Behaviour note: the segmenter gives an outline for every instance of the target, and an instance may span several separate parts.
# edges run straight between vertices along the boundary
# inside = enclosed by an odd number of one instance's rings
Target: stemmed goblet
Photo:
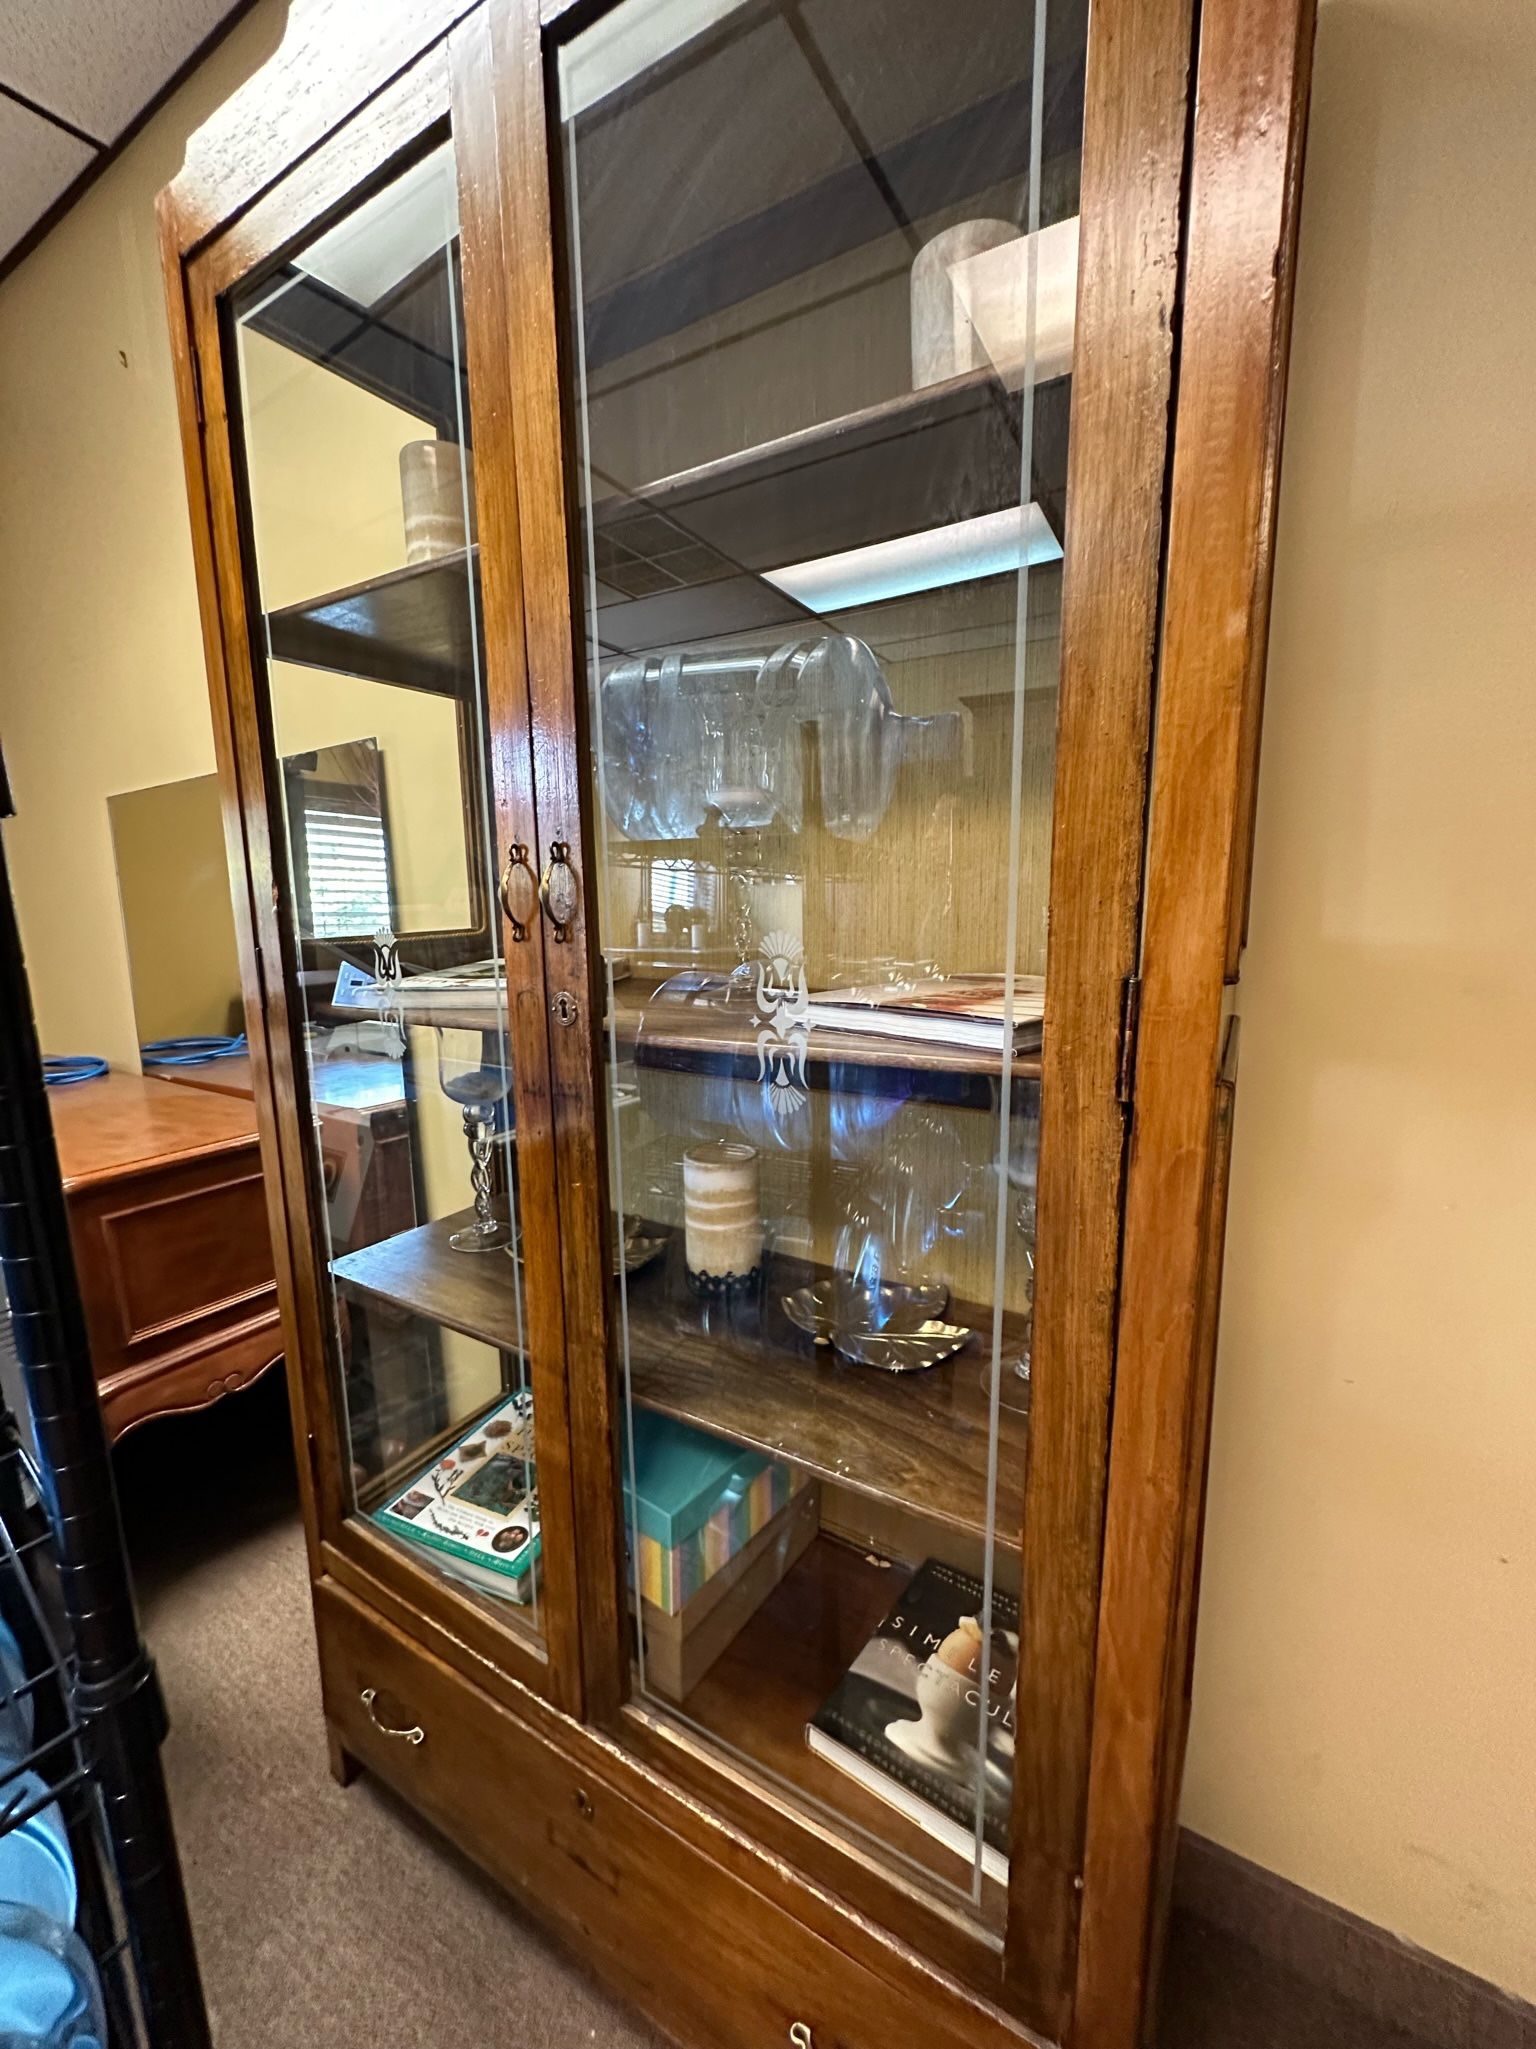
[[[456,1251],[477,1252],[506,1247],[511,1235],[508,1225],[494,1214],[492,1206],[492,1164],[497,1127],[497,1107],[509,1097],[513,1078],[502,1035],[494,1029],[472,1034],[438,1027],[439,1082],[444,1094],[462,1108],[464,1132],[471,1159],[470,1179],[476,1220],[451,1234],[448,1243]],[[478,1053],[461,1053],[449,1045],[450,1035],[457,1042],[471,1036],[479,1040]]]

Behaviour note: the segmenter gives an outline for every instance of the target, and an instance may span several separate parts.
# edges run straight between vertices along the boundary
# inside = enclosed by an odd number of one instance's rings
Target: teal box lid
[[[649,1411],[637,1410],[632,1415],[634,1469],[639,1506],[636,1510],[627,1474],[624,1491],[627,1518],[638,1523],[641,1533],[670,1548],[695,1535],[729,1496],[739,1497],[770,1461],[766,1456]]]

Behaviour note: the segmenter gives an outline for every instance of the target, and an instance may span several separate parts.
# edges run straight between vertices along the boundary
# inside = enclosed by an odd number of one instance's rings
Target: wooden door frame
[[[1169,497],[1166,604],[1160,632],[1155,760],[1148,845],[1133,1137],[1128,1178],[1082,1916],[1072,2041],[1083,2049],[1123,2049],[1151,2026],[1158,1939],[1171,1873],[1191,1665],[1237,1041],[1229,998],[1245,923],[1302,165],[1314,28],[1314,0],[1203,0],[1188,198],[1179,385]]]
[[[256,1099],[279,1281],[312,1580],[327,1572],[388,1612],[419,1615],[431,1641],[508,1675],[575,1714],[583,1702],[560,1302],[544,1022],[543,945],[513,946],[504,926],[525,1230],[543,1257],[527,1298],[526,1344],[536,1405],[544,1541],[542,1643],[500,1628],[487,1607],[404,1554],[348,1512],[350,1486],[325,1266],[316,1246],[323,1201],[306,1137],[308,1081],[288,982],[297,961],[286,899],[280,818],[252,629],[257,616],[236,427],[239,384],[221,310],[225,294],[448,136],[452,119],[466,276],[464,322],[476,435],[476,508],[488,567],[480,592],[493,742],[490,771],[499,843],[528,801],[528,726],[514,465],[509,446],[499,181],[483,12],[440,4],[384,8],[396,32],[343,77],[316,62],[316,43],[338,19],[361,25],[358,9],[310,0],[269,70],[286,76],[295,38],[300,69],[322,73],[338,120],[323,129],[307,99],[272,116],[299,152],[267,151],[282,172],[260,184],[232,169],[203,130],[189,149],[188,168],[160,199],[161,236],[202,619]],[[268,105],[264,72],[210,124],[222,136],[234,109]],[[209,192],[197,169],[211,154],[227,173]],[[402,62],[409,16],[421,45]]]
[[[1084,146],[1085,250],[1079,293],[1052,891],[1053,958],[1068,940],[1068,967],[1048,977],[1034,1390],[1023,1538],[1027,1555],[1050,1560],[1026,1598],[1020,1716],[1039,1745],[1016,1790],[1009,1937],[1004,1960],[984,1965],[912,1899],[770,1793],[723,1769],[680,1730],[663,1747],[619,1710],[629,1682],[615,1521],[617,1412],[609,1336],[599,1045],[600,959],[579,934],[560,964],[580,1015],[554,1052],[567,1286],[573,1409],[591,1420],[575,1439],[588,1583],[604,1606],[591,1610],[590,1698],[635,1747],[738,1815],[792,1857],[1052,2035],[1065,2035],[1073,2003],[1086,1822],[1127,1118],[1120,1096],[1125,995],[1136,968],[1172,396],[1193,35],[1193,0],[1099,0],[1090,37]],[[490,0],[503,125],[509,240],[518,253],[518,434],[531,676],[538,730],[558,756],[540,781],[540,835],[581,847],[584,876],[593,874],[593,822],[581,790],[587,695],[576,669],[580,593],[573,586],[566,402],[555,256],[554,110],[545,93],[555,36],[595,21],[615,0]]]

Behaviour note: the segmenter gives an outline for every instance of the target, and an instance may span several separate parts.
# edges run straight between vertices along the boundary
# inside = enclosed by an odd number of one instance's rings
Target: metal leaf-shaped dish
[[[948,1301],[948,1290],[940,1285],[884,1283],[872,1288],[844,1276],[831,1276],[783,1297],[784,1313],[794,1325],[820,1343],[837,1343],[843,1334],[872,1335],[887,1332],[912,1332],[930,1319],[942,1315]]]
[[[835,1334],[832,1341],[838,1353],[856,1363],[891,1373],[918,1371],[937,1365],[957,1352],[973,1334],[969,1328],[929,1319],[913,1330],[858,1333],[845,1331]]]

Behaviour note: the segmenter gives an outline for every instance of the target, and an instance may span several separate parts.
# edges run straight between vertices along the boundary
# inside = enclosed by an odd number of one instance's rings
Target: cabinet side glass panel
[[[958,14],[921,0],[821,0],[664,10],[627,0],[558,51],[559,179],[565,218],[565,320],[606,1020],[616,1347],[636,1689],[997,1932],[1004,1909],[1020,1590],[1019,1538],[1029,1413],[1035,1187],[1086,13],[1074,0],[987,0]]]
[[[302,1033],[316,1186],[324,1192],[316,1252],[340,1367],[341,1431],[355,1514],[430,1568],[469,1586],[521,1629],[539,1629],[540,1539],[520,1253],[513,1077],[491,847],[492,816],[454,158],[445,142],[232,299],[259,641],[256,675],[282,820],[275,847],[296,975],[287,997]]]

